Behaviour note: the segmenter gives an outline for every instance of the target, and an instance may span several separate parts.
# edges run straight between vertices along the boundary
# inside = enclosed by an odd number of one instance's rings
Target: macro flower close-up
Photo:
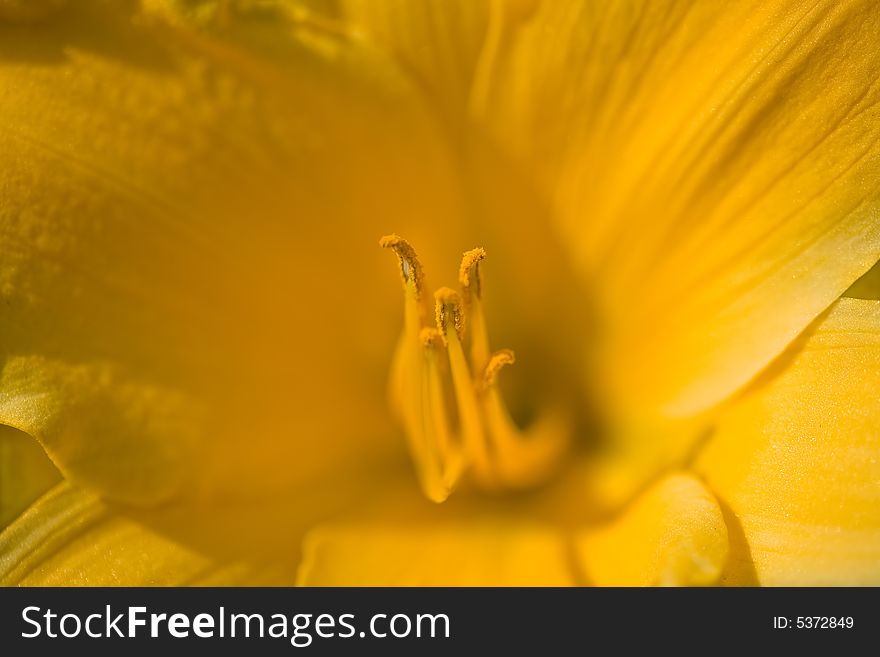
[[[0,0],[0,585],[11,586],[124,585],[441,586],[878,586],[880,576],[880,7],[868,0],[45,0]]]

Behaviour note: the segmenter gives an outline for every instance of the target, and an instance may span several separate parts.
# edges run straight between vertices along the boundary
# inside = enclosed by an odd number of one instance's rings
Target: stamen
[[[423,313],[420,297],[423,274],[416,252],[406,241],[394,234],[382,238],[380,244],[395,251],[400,261],[404,288],[405,310],[404,331],[396,350],[392,372],[392,399],[399,417],[404,427],[412,457],[415,463],[420,484],[426,496],[433,501],[442,502],[448,497],[461,472],[461,457],[453,446],[447,420],[441,380],[437,365],[437,349],[442,347],[442,341],[435,329],[423,328]]]
[[[483,248],[479,247],[464,253],[459,271],[459,281],[462,287],[465,297],[466,302],[469,302],[471,294],[475,294],[478,299],[481,295],[481,288],[480,273],[478,267],[479,263],[486,257],[486,253]]]
[[[459,340],[463,338],[465,326],[465,316],[463,312],[462,300],[458,293],[447,287],[439,288],[435,293],[435,314],[437,327],[444,340],[448,340],[449,326],[454,327],[454,332]]]
[[[486,256],[485,250],[481,248],[477,248],[464,252],[459,271],[459,280],[462,290],[462,296],[469,315],[470,323],[471,340],[470,351],[471,361],[474,371],[480,371],[485,367],[489,354],[489,344],[487,328],[482,306],[482,282],[479,264]]]
[[[402,237],[392,234],[381,238],[379,242],[382,247],[393,249],[399,260],[404,290],[404,330],[396,350],[392,370],[392,400],[395,405],[395,409],[404,422],[408,411],[405,407],[413,390],[420,384],[421,376],[418,370],[418,364],[422,357],[418,344],[418,336],[423,324],[424,310],[421,301],[421,287],[423,280],[423,270],[414,249]]]
[[[420,333],[420,339],[423,345],[427,347],[442,348],[443,346],[443,338],[439,331],[435,328],[428,327],[423,329]]]
[[[463,468],[463,458],[460,447],[452,437],[450,429],[443,384],[438,363],[439,352],[443,350],[442,338],[436,329],[427,328],[422,330],[421,337],[425,350],[427,364],[425,382],[425,430],[427,442],[436,446],[438,469],[436,473],[436,483],[433,487],[437,495],[432,500],[438,502],[445,500],[451,492],[461,475]]]
[[[464,449],[477,476],[485,478],[490,472],[490,460],[471,373],[465,358],[461,342],[464,331],[464,320],[460,295],[450,288],[442,288],[435,292],[437,326],[446,342],[462,434]]]
[[[418,344],[418,336],[423,324],[424,310],[421,300],[421,288],[424,276],[422,268],[415,251],[407,241],[394,234],[381,237],[379,244],[384,248],[392,248],[399,260],[404,290],[404,331],[398,343],[393,363],[391,384],[392,392],[392,401],[399,416],[406,423],[405,417],[408,411],[404,407],[413,391],[420,384],[421,376],[418,369],[418,364],[422,357]]]
[[[405,326],[395,357],[392,381],[392,396],[405,431],[422,489],[430,500],[440,502],[446,499],[466,468],[481,486],[492,489],[531,487],[546,478],[557,465],[568,444],[568,418],[558,413],[549,414],[527,432],[521,432],[510,417],[497,385],[497,376],[501,369],[515,361],[514,353],[506,348],[490,356],[488,334],[482,307],[483,282],[479,265],[486,256],[484,249],[478,248],[464,253],[459,272],[461,294],[449,288],[440,288],[434,295],[436,328],[426,327],[422,295],[424,273],[414,249],[398,235],[389,235],[380,240],[381,246],[394,250],[399,260],[405,300]],[[457,410],[458,436],[452,426],[444,380],[447,361]],[[465,328],[470,332],[470,363],[464,354]]]
[[[424,278],[423,269],[413,247],[403,238],[395,234],[391,234],[380,238],[380,246],[392,249],[398,257],[400,261],[402,277],[405,286],[412,282],[417,298],[421,295],[421,291]]]
[[[512,420],[497,386],[497,376],[504,366],[515,363],[514,353],[509,348],[497,352],[490,358],[481,378],[480,395],[490,443],[493,453],[496,479],[500,485],[511,488],[529,488],[541,482],[558,466],[568,446],[569,438],[567,431],[568,419],[561,412],[546,413],[526,432],[522,432]]]
[[[513,351],[509,349],[503,349],[493,354],[485,368],[483,374],[480,391],[484,392],[490,389],[495,383],[498,374],[504,366],[515,364],[515,355]]]

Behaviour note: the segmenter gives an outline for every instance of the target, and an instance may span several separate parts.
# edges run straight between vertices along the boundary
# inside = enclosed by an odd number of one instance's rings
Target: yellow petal
[[[0,530],[29,506],[28,505],[54,485],[60,481],[60,475],[39,444],[31,437],[10,427],[0,425]]]
[[[471,91],[474,86],[480,59],[488,56],[486,42],[492,9],[488,0],[428,0],[421,2],[399,2],[395,0],[343,0],[340,9],[340,19],[363,35],[365,39],[390,53],[416,81],[433,103],[437,104],[449,119],[460,121],[466,112]]]
[[[17,520],[0,534],[0,584],[7,586],[76,586],[252,585],[289,584],[292,576],[292,563],[235,561],[213,557],[178,542],[127,517],[105,505],[93,494],[63,482],[43,496]]]
[[[576,581],[570,569],[567,545],[561,533],[545,527],[487,521],[479,524],[458,524],[447,527],[437,526],[394,528],[366,525],[327,526],[315,529],[306,538],[297,584],[309,586],[570,586]]]
[[[119,500],[148,504],[186,491],[216,497],[282,491],[384,459],[386,450],[399,448],[385,410],[384,378],[397,327],[396,297],[382,293],[394,279],[372,244],[389,226],[426,239],[425,261],[432,262],[447,236],[456,246],[457,188],[450,159],[434,121],[415,88],[386,60],[345,35],[307,23],[250,17],[214,33],[133,18],[103,2],[72,2],[63,19],[34,26],[0,25],[0,181],[4,197],[0,213],[2,370],[0,374],[0,421],[36,435],[66,476]],[[441,240],[429,227],[443,222]]]
[[[728,579],[734,584],[755,576],[764,585],[880,585],[880,396],[880,300],[842,299],[747,392],[722,419],[717,433],[700,456],[696,466],[719,497],[730,507],[745,539],[741,549],[733,551]]]
[[[759,0],[734,3],[635,0],[603,3],[548,2],[520,32],[505,58],[483,120],[538,178],[553,203],[559,229],[583,278],[592,286],[602,335],[595,348],[605,367],[609,408],[620,415],[636,413],[687,416],[719,402],[747,382],[880,257],[878,217],[880,156],[880,15],[870,0],[773,1]]]
[[[587,580],[599,586],[710,585],[717,582],[728,555],[728,532],[722,512],[715,498],[697,478],[687,474],[672,474],[656,483],[627,507],[621,516],[608,525],[592,531],[584,532],[578,542],[578,550]]]
[[[0,19],[26,23],[38,22],[56,13],[65,6],[67,0],[0,0]]]

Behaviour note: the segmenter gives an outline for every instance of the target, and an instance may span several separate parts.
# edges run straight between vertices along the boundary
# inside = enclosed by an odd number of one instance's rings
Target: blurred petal
[[[880,187],[876,183],[880,167],[880,14],[869,0],[709,2],[631,0],[607,3],[548,2],[520,32],[498,69],[495,89],[482,120],[542,180],[545,193],[553,199],[561,235],[584,279],[592,286],[604,336],[595,347],[604,365],[611,412],[686,416],[710,407],[743,386],[880,257]]]
[[[145,505],[186,491],[203,497],[258,496],[305,485],[382,461],[397,444],[385,413],[385,375],[399,320],[396,295],[379,292],[393,286],[394,276],[374,239],[392,228],[426,239],[422,259],[431,264],[448,239],[455,244],[458,191],[450,160],[431,114],[412,85],[386,59],[332,29],[255,14],[216,31],[198,31],[126,15],[127,3],[81,2],[70,6],[61,19],[30,27],[0,24],[0,178],[4,199],[0,212],[0,294],[4,310],[0,317],[0,420],[37,437],[66,476],[115,499]]]
[[[52,489],[0,534],[0,584],[7,586],[19,585],[40,586],[88,586],[241,585],[264,585],[290,583],[293,564],[220,561],[180,544],[113,511],[93,495],[64,482]]]
[[[750,570],[765,585],[880,585],[880,400],[877,387],[880,380],[880,301],[842,299],[817,323],[808,336],[798,341],[721,419],[719,429],[700,456],[696,466],[741,525],[745,543],[732,553],[729,582],[739,584]]]
[[[718,580],[728,555],[728,533],[722,512],[712,494],[692,475],[673,473],[654,485],[627,507],[621,516],[608,525],[583,534],[577,547],[588,580],[599,586],[712,585]]]
[[[342,0],[340,18],[353,28],[363,33],[365,38],[392,54],[415,80],[424,93],[451,119],[461,119],[465,113],[481,55],[484,51],[491,9],[488,0],[427,0],[416,2],[393,0]]]
[[[396,529],[353,525],[315,529],[306,538],[297,584],[310,586],[561,586],[574,584],[574,578],[569,568],[568,549],[561,533],[551,529],[525,524],[485,524],[462,524],[444,528],[435,526],[420,528],[416,526]]]
[[[68,0],[0,0],[0,19],[15,21],[23,23],[28,23],[37,22],[52,15],[64,7]]]
[[[0,530],[7,525],[48,489],[60,481],[60,475],[40,445],[30,436],[7,426],[0,425]]]

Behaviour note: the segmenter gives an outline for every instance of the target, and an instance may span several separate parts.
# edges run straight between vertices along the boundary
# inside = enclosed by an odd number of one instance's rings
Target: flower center
[[[434,326],[427,326],[429,314],[423,294],[424,272],[413,248],[401,236],[389,235],[379,240],[382,246],[393,250],[399,258],[404,290],[404,329],[394,357],[391,394],[394,407],[405,432],[421,486],[427,497],[436,502],[444,501],[463,477],[488,490],[527,488],[541,483],[554,471],[570,442],[565,419],[555,414],[544,415],[526,431],[520,430],[511,418],[497,384],[498,375],[505,365],[514,364],[514,354],[509,348],[491,353],[483,305],[480,266],[486,254],[481,247],[464,253],[459,273],[460,292],[444,287],[434,293]]]

